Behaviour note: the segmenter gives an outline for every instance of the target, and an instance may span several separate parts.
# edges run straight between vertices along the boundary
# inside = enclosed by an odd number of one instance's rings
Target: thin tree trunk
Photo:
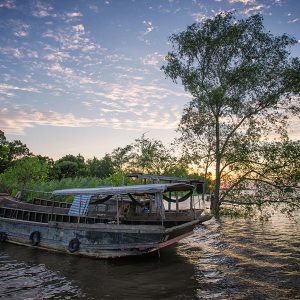
[[[221,160],[220,149],[220,129],[219,118],[220,117],[216,116],[216,126],[215,130],[216,138],[216,144],[215,161],[216,161],[215,178],[214,193],[211,202],[211,206],[210,206],[212,213],[217,214],[219,213],[220,203],[220,182],[221,184],[220,171]]]

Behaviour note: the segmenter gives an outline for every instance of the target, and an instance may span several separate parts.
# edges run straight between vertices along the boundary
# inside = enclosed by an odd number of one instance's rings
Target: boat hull
[[[80,223],[76,224],[72,223],[56,222],[43,223],[28,221],[5,218],[0,217],[0,232],[4,233],[7,237],[6,241],[17,244],[43,249],[68,253],[74,255],[80,255],[98,258],[109,258],[144,254],[155,251],[173,244],[193,233],[194,227],[202,221],[196,220],[167,229],[162,226],[156,225],[95,224],[84,224]],[[33,235],[38,232],[39,240],[33,239]],[[71,245],[75,247],[70,247],[70,243],[77,241],[77,244]]]

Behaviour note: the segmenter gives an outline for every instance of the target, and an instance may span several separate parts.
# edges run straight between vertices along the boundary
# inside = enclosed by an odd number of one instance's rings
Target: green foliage
[[[1,187],[5,190],[10,192],[10,193],[18,191],[22,191],[28,188],[35,182],[40,182],[46,180],[48,175],[48,169],[46,164],[42,162],[36,157],[25,157],[16,161],[13,166],[8,169],[2,174],[0,178],[1,182]]]
[[[142,135],[142,138],[136,139],[134,144],[134,148],[136,152],[134,166],[135,170],[138,170],[144,173],[151,173],[160,175],[166,173],[169,167],[173,166],[174,158],[170,151],[163,145],[161,141],[157,140],[152,140]]]
[[[10,151],[8,146],[3,144],[0,144],[0,173],[1,173],[5,170],[6,170],[10,162],[9,159],[9,155]]]
[[[132,180],[130,178],[126,177],[125,173],[121,171],[119,171],[110,175],[109,177],[104,180],[105,184],[105,185],[110,186],[117,186],[128,185],[132,184]]]
[[[31,191],[25,191],[23,194],[23,199],[30,200],[35,197],[40,197],[46,199],[51,199],[52,195],[51,193],[55,190],[73,188],[89,188],[98,187],[104,185],[102,181],[95,177],[76,177],[72,178],[64,178],[60,180],[55,179],[51,180],[43,181],[45,180],[31,182],[30,186],[27,188]],[[63,197],[62,200],[65,201],[72,200],[72,197],[66,197],[68,198]]]
[[[300,189],[299,185],[300,179],[300,141],[295,141],[285,140],[281,142],[264,143],[256,144],[245,160],[234,170],[243,174],[243,177],[236,177],[231,179],[231,187],[224,192],[224,203],[236,203],[243,207],[249,207],[254,206],[261,211],[267,211],[271,205],[275,208],[291,216],[295,210],[300,208]]]
[[[77,187],[80,188],[97,187],[103,185],[103,181],[99,180],[99,178],[93,177],[76,177],[72,178],[64,178],[60,180],[51,180],[39,182],[34,183],[32,186],[34,190],[38,190],[47,192],[51,192],[54,190],[61,189],[65,189]]]
[[[223,13],[200,24],[196,23],[188,27],[186,31],[172,35],[170,39],[173,49],[166,57],[167,64],[161,68],[175,82],[180,79],[184,87],[194,98],[184,110],[179,129],[182,135],[180,141],[185,145],[185,150],[195,163],[204,165],[205,175],[210,168],[214,168],[214,195],[211,208],[217,212],[226,194],[220,189],[222,184],[235,178],[234,186],[241,183],[253,170],[248,169],[243,174],[244,166],[248,164],[250,158],[258,159],[256,150],[260,141],[274,133],[287,140],[287,126],[289,117],[300,113],[300,106],[295,97],[300,92],[299,77],[300,63],[298,58],[290,58],[290,47],[298,42],[286,35],[275,36],[264,30],[261,16],[256,15],[244,20],[236,20],[231,13]]]
[[[119,171],[129,169],[133,160],[134,160],[135,155],[133,149],[133,145],[131,144],[132,145],[127,145],[124,147],[119,147],[113,150],[111,154],[111,156],[114,168]]]
[[[164,175],[162,174],[175,175],[175,173],[186,172],[188,165],[181,160],[175,156],[174,152],[171,148],[167,148],[160,140],[151,139],[146,137],[142,134],[141,138],[136,139],[133,143],[123,148],[118,148],[113,151],[111,155],[113,163],[117,170],[121,170],[129,172],[133,171],[151,174]],[[182,170],[184,167],[184,171]]]
[[[91,176],[102,178],[104,178],[108,177],[112,174],[114,173],[114,167],[111,156],[107,154],[101,159],[98,159],[94,157],[93,159],[87,161],[87,167]]]
[[[92,188],[104,186],[116,186],[123,185],[132,184],[131,178],[125,177],[124,172],[117,172],[104,179],[100,179],[97,177],[93,177],[89,176],[85,177],[63,178],[60,180],[55,180],[41,181],[31,182],[31,186],[30,184],[29,189],[36,192],[28,192],[24,193],[24,198],[28,200],[38,196],[48,199],[52,198],[51,192],[55,190],[63,189],[76,188]],[[66,200],[73,200],[70,197]]]
[[[75,178],[73,177],[83,176],[87,175],[87,169],[85,163],[84,157],[79,154],[77,156],[71,155],[67,155],[61,158],[55,162],[54,167],[54,172],[56,173],[56,177],[59,179],[70,177]]]
[[[14,160],[15,160],[22,157],[31,155],[30,151],[29,150],[25,144],[18,140],[15,140],[11,142],[7,141],[4,132],[0,130],[0,174],[4,172],[7,168],[13,165]]]

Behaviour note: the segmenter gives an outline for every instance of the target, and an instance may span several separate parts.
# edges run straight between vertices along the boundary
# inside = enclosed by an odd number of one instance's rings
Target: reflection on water
[[[155,255],[113,260],[98,260],[76,257],[7,244],[1,244],[0,249],[0,299],[7,299],[291,299],[300,298],[300,225],[277,215],[268,223],[245,220],[235,220],[224,218],[220,221],[212,220],[206,225],[196,229],[195,234],[181,242],[178,246],[162,251],[160,259]]]

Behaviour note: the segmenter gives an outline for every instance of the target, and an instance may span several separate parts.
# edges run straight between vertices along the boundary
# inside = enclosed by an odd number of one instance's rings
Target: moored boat
[[[191,197],[195,189],[194,185],[183,183],[171,183],[169,184],[152,184],[129,186],[80,189],[69,189],[53,191],[54,200],[35,199],[30,203],[21,201],[8,195],[0,195],[0,240],[28,246],[80,255],[102,258],[138,255],[155,251],[175,243],[193,233],[195,226],[209,219],[209,215],[202,215],[202,210],[196,209],[179,210],[177,204],[176,211],[165,210],[164,200],[179,203],[184,201]],[[55,197],[69,197],[74,196],[72,204],[55,201]]]

